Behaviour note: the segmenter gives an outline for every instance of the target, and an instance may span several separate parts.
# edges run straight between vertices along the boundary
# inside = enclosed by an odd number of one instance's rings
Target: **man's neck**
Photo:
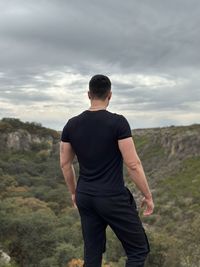
[[[100,101],[102,102],[91,102],[90,108],[89,109],[93,110],[102,109],[106,109],[107,107],[107,103]]]

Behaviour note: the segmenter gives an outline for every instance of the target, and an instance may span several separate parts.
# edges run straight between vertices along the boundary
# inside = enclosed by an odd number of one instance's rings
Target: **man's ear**
[[[88,90],[88,98],[91,99],[90,92]]]
[[[110,100],[112,95],[112,91],[110,91],[108,98],[108,100]]]

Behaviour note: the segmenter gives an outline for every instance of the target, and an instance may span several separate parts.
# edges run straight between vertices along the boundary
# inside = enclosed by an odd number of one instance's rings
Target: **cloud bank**
[[[0,51],[1,55],[0,66],[0,117],[17,117],[24,121],[36,121],[41,123],[45,126],[60,130],[68,119],[88,108],[90,104],[87,94],[89,80],[95,73],[100,73],[110,76],[113,94],[108,110],[120,113],[126,116],[132,128],[141,128],[171,125],[185,125],[200,122],[200,66],[199,45],[200,1],[170,0],[166,2],[145,0],[141,1],[132,0],[124,2],[116,0],[106,1],[82,1],[78,0],[72,1],[57,0],[47,1],[43,0],[33,1],[14,0],[12,1],[0,1]]]

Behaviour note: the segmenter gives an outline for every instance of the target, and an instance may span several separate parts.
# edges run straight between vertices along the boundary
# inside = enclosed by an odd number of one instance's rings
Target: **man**
[[[125,163],[130,177],[136,185],[143,195],[141,207],[145,206],[144,215],[148,216],[153,212],[154,206],[152,196],[143,169],[141,162],[137,154],[133,140],[130,126],[126,118],[121,114],[111,112],[106,109],[109,104],[112,95],[110,79],[104,75],[99,74],[92,77],[89,83],[89,87],[88,96],[91,102],[89,109],[85,110],[78,115],[69,119],[63,129],[60,144],[60,163],[66,183],[72,195],[72,200],[74,207],[77,207],[80,215],[84,245],[84,263],[83,267],[100,267],[102,262],[102,254],[106,249],[106,227],[109,225],[121,242],[127,256],[126,267],[143,267],[148,253],[150,252],[150,247],[146,234],[139,217],[136,202],[130,190],[124,185],[123,172],[123,162]],[[76,187],[76,180],[75,173],[72,162],[76,154],[79,165],[79,176]]]

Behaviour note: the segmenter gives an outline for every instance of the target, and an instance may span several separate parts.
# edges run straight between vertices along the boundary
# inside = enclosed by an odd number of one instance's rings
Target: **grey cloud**
[[[176,0],[162,1],[158,0],[152,1],[147,0],[141,1],[132,0],[124,2],[117,0],[106,1],[86,0],[67,1],[61,0],[41,1],[10,0],[12,1],[0,1],[1,14],[0,19],[0,51],[1,55],[0,70],[3,74],[0,78],[0,100],[13,104],[35,104],[40,103],[44,109],[56,107],[64,108],[71,107],[79,108],[83,104],[81,95],[88,86],[87,78],[96,73],[104,73],[110,76],[120,74],[140,74],[151,76],[166,77],[175,82],[180,79],[187,80],[181,84],[161,86],[156,89],[147,84],[140,84],[136,82],[127,82],[124,75],[121,81],[113,79],[113,107],[121,107],[129,112],[134,111],[154,112],[176,110],[184,111],[193,109],[191,104],[200,101],[199,90],[199,69],[200,61],[199,50],[200,36],[199,32],[200,16],[200,2],[196,0]],[[65,73],[69,68],[72,73],[82,75],[75,80],[63,85],[56,84],[59,79],[58,73]],[[58,99],[50,92],[50,88],[57,88],[58,92],[63,86],[70,95],[70,99],[65,95],[62,99]],[[47,76],[51,72],[56,72],[51,76]]]
[[[161,67],[168,70],[181,65],[199,65],[199,58],[196,53],[199,42],[199,18],[197,11],[200,11],[200,6],[198,2],[192,1],[187,5],[187,1],[169,1],[165,4],[160,5],[158,1],[150,2],[146,0],[141,3],[134,1],[127,1],[125,5],[118,1],[110,1],[109,5],[106,1],[99,2],[95,1],[91,5],[91,1],[86,1],[82,2],[78,1],[70,2],[58,1],[51,1],[51,4],[41,1],[39,6],[36,2],[29,3],[21,1],[14,1],[13,11],[15,6],[21,7],[24,12],[16,12],[5,14],[1,19],[1,33],[6,44],[10,45],[13,56],[10,60],[18,60],[20,65],[20,57],[23,52],[23,57],[21,57],[21,63],[29,66],[37,64],[41,65],[46,64],[53,64],[54,60],[55,65],[66,64],[77,64],[78,60],[82,61],[86,60],[94,62],[99,60],[105,63],[119,64],[122,68],[132,70],[157,70]],[[195,20],[191,19],[195,15]],[[6,58],[2,61],[6,63]]]
[[[189,110],[188,102],[196,102],[200,101],[200,92],[199,87],[200,79],[197,80],[184,82],[175,86],[169,87],[171,86],[163,86],[155,88],[151,88],[151,86],[143,85],[145,86],[135,86],[134,88],[134,83],[126,84],[120,83],[116,83],[113,90],[115,93],[121,97],[117,98],[114,104],[116,106],[122,106],[129,110],[141,110],[148,111],[152,110],[156,112],[156,111],[161,110]],[[192,108],[190,105],[190,109]]]

